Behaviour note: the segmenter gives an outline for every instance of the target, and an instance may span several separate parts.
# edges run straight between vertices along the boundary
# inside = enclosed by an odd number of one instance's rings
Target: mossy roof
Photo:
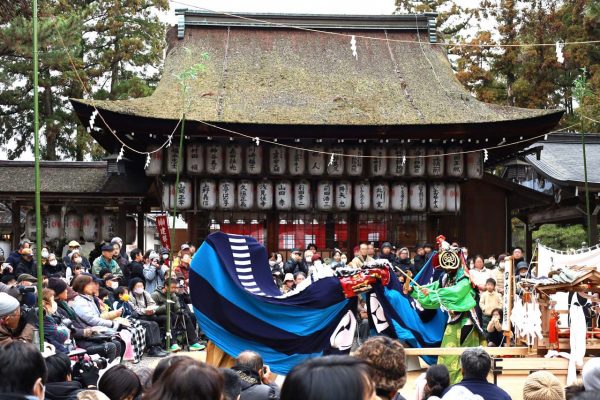
[[[204,73],[192,83],[189,94],[190,106],[186,114],[188,120],[223,123],[301,125],[371,125],[376,126],[485,123],[524,120],[562,112],[558,110],[538,110],[488,104],[474,99],[455,77],[443,46],[430,44],[427,39],[427,32],[383,30],[342,30],[337,32],[366,35],[383,38],[405,40],[419,43],[390,42],[357,38],[357,59],[352,55],[349,37],[281,28],[265,28],[229,26],[224,22],[217,26],[213,24],[186,26],[184,39],[177,39],[177,27],[170,28],[167,37],[169,46],[160,83],[152,95],[144,98],[115,101],[95,101],[98,108],[119,114],[178,121],[182,112],[182,93],[175,75],[202,61],[206,68]],[[76,103],[90,104],[89,100],[72,100]],[[206,62],[201,59],[204,52],[210,57]]]

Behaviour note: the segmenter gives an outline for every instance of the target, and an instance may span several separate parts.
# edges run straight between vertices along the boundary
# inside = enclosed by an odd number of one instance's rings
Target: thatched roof
[[[177,39],[177,27],[169,29],[168,38],[169,47],[161,80],[155,92],[150,97],[128,100],[95,102],[101,109],[119,114],[166,120],[178,120],[182,110],[181,90],[175,76],[200,61],[202,52],[209,54],[205,73],[193,83],[189,95],[191,105],[186,118],[221,123],[280,124],[285,125],[378,125],[470,124],[522,120],[552,115],[560,117],[560,111],[526,109],[488,104],[475,100],[457,80],[447,59],[445,47],[429,43],[427,30],[408,29],[406,16],[398,16],[398,30],[393,29],[395,16],[390,16],[386,29],[359,30],[350,26],[343,31],[343,21],[338,24],[344,33],[372,36],[416,42],[420,39],[422,44],[357,39],[357,60],[352,54],[348,37],[275,27],[239,26],[239,20],[218,15],[186,11],[184,39]],[[73,100],[74,103],[91,104],[85,100]]]

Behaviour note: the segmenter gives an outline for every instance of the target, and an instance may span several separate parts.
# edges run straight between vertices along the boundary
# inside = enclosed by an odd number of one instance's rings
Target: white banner
[[[551,270],[561,267],[572,266],[600,266],[600,248],[597,247],[587,251],[575,252],[575,254],[568,254],[563,251],[553,250],[538,243],[537,252],[538,263],[537,274],[538,277],[547,276]]]

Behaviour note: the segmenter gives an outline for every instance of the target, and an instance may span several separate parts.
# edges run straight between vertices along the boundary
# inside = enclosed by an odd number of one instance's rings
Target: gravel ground
[[[144,356],[140,362],[136,364],[126,361],[125,360],[124,364],[131,368],[133,371],[137,371],[143,368],[147,368],[154,369],[155,367],[162,358],[156,357],[152,357]],[[197,359],[201,361],[205,361],[206,357],[206,352],[204,351],[189,352],[185,351],[179,351],[181,352],[171,354],[166,357],[169,357],[175,355],[185,355]]]

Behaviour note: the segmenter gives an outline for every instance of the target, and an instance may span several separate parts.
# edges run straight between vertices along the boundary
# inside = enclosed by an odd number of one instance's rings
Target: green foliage
[[[89,97],[78,79],[81,78],[93,97],[99,99],[123,99],[148,96],[152,93],[159,77],[164,48],[165,26],[158,19],[157,12],[168,9],[168,0],[39,0],[39,34],[40,130],[43,138],[42,157],[49,160],[64,158],[81,160],[86,156],[97,158],[103,156],[103,150],[94,142],[75,116],[68,99]],[[4,148],[11,159],[20,156],[32,141],[33,132],[32,49],[32,23],[29,2],[17,1],[0,7],[3,12],[0,21],[0,122],[4,132],[0,137],[0,147]],[[80,77],[74,71],[68,54]]]
[[[539,239],[543,245],[559,250],[576,249],[581,248],[582,242],[587,242],[587,232],[582,225],[569,225],[565,226],[553,224],[547,224],[541,226],[539,230],[533,232],[533,240]]]

